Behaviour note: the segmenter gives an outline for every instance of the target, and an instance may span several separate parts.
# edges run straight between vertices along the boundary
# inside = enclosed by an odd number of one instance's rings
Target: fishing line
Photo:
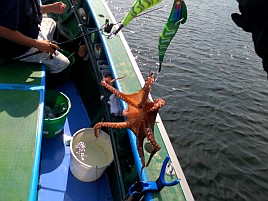
[[[140,14],[134,17],[137,18],[135,17],[140,17],[141,16],[155,11],[161,9],[163,9],[164,6],[161,6],[161,7],[153,9],[151,9],[151,10]]]
[[[154,72],[152,69],[152,67],[150,67],[149,70],[149,75],[153,74],[154,76],[154,81],[156,82],[158,78],[159,72],[160,72],[158,69],[158,72]]]
[[[95,29],[86,33],[76,37],[72,39],[67,40],[59,43],[55,41],[52,42],[55,43],[55,44],[60,46],[61,45],[72,42],[83,37],[91,34],[98,31],[98,29]]]
[[[162,63],[159,64],[158,73],[160,73],[162,65]]]

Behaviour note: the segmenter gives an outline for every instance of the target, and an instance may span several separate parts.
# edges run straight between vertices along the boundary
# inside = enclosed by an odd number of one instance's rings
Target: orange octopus
[[[128,128],[135,134],[136,138],[136,142],[137,148],[141,161],[142,165],[142,169],[148,166],[154,154],[162,148],[155,142],[154,133],[154,127],[156,116],[159,110],[165,103],[164,99],[158,98],[152,102],[148,97],[155,79],[154,74],[150,73],[146,80],[145,84],[143,88],[137,92],[132,94],[125,94],[119,91],[112,86],[103,79],[100,84],[102,85],[128,104],[128,108],[123,111],[123,116],[127,117],[125,122],[98,122],[94,127],[94,132],[96,137],[98,137],[99,131],[98,129],[102,127],[121,128]],[[145,166],[145,159],[144,155],[143,142],[146,137],[150,143],[154,148],[149,157],[147,164]]]

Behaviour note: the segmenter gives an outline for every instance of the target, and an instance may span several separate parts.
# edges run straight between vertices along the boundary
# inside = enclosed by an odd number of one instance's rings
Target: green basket
[[[69,99],[64,93],[52,90],[46,90],[45,99],[45,111],[49,106],[49,110],[50,108],[52,112],[49,112],[52,114],[48,115],[51,117],[45,117],[44,119],[43,132],[43,136],[47,138],[51,138],[54,137],[59,134],[62,133],[66,119],[71,107],[71,103]]]

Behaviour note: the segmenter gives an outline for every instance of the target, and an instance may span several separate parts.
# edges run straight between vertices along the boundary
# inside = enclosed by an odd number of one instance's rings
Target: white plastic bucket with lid
[[[70,164],[70,169],[73,175],[79,180],[85,182],[91,182],[96,180],[101,177],[104,172],[108,166],[112,163],[113,159],[113,152],[111,144],[110,136],[106,133],[101,130],[98,138],[95,137],[93,128],[83,128],[74,134],[70,144],[71,153]]]

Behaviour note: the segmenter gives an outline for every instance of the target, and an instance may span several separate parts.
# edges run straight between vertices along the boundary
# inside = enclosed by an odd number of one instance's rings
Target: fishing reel
[[[106,19],[105,21],[104,32],[109,33],[110,33],[114,25],[112,22],[110,25],[109,20],[110,19]]]
[[[109,19],[107,19],[106,18],[105,23],[100,29],[101,33],[106,36],[107,36],[109,40],[110,39],[114,36],[120,31],[123,26],[123,25],[120,24],[119,28],[112,32],[112,30],[115,24],[116,25],[120,23],[110,23]]]

